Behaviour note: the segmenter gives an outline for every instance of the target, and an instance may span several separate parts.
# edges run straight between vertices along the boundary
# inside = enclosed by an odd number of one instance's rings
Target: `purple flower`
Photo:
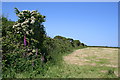
[[[26,40],[26,36],[24,34],[24,45],[26,46],[27,45]]]
[[[36,57],[38,54],[37,55],[38,52],[38,47],[36,50]]]

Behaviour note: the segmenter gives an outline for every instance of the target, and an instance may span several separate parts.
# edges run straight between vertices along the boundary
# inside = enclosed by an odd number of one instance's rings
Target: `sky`
[[[18,18],[14,12],[14,8],[17,7],[20,11],[23,10],[38,10],[41,14],[46,16],[46,22],[43,23],[48,36],[52,37],[52,38],[57,35],[63,36],[69,38],[71,38],[79,40],[84,43],[90,46],[108,46],[117,47],[118,45],[118,3],[116,2],[2,2],[2,14],[6,16],[13,21],[17,21]]]
[[[0,0],[3,2],[118,2],[120,0]]]

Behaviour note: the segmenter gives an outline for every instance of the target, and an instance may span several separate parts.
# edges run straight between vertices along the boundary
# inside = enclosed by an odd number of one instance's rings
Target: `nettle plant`
[[[46,35],[45,32],[44,27],[42,23],[45,22],[45,16],[41,15],[37,10],[32,11],[26,10],[20,11],[16,8],[15,7],[15,12],[18,17],[18,21],[16,21],[16,22],[13,26],[14,34],[18,36],[18,41],[22,41],[23,44],[24,42],[24,47],[29,51],[33,52],[34,54],[36,51],[36,56],[38,53],[38,51],[42,52],[42,48],[45,35]]]

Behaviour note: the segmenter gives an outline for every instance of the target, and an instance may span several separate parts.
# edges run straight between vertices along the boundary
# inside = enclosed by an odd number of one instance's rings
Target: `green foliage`
[[[44,44],[44,48],[47,50],[45,50],[46,52],[46,56],[49,62],[50,60],[52,64],[53,63],[56,63],[54,64],[58,63],[60,62],[57,62],[61,60],[63,55],[66,53],[73,51],[73,49],[80,47],[85,47],[81,45],[80,46],[80,41],[78,40],[74,40],[70,38],[66,38],[61,36],[55,36],[53,39],[49,37],[46,37],[43,44]]]
[[[8,19],[3,16],[2,17],[2,36],[6,36],[7,33],[5,33],[9,31],[10,33],[12,30],[12,25],[15,23],[13,21],[9,21]]]
[[[81,44],[79,40],[74,40],[73,43],[74,47],[77,47],[81,45]]]
[[[55,64],[59,64],[64,54],[70,52],[74,49],[80,46],[82,46],[79,40],[74,40],[70,38],[66,38],[61,36],[56,36],[53,38],[47,37],[45,32],[44,27],[42,23],[45,22],[45,16],[41,15],[37,10],[35,11],[23,10],[25,11],[19,11],[16,7],[15,9],[16,14],[19,18],[18,21],[15,22],[11,21],[4,17],[2,17],[2,28],[3,26],[2,35],[3,33],[2,38],[3,55],[2,62],[3,65],[2,70],[3,74],[3,78],[13,78],[17,76],[17,74],[21,74],[24,72],[29,73],[28,76],[29,74],[28,78],[32,77],[32,78],[36,76],[37,74],[44,75],[46,71],[47,71],[49,67],[55,65]],[[42,63],[41,60],[41,58],[44,53],[45,58],[47,62],[46,63]],[[24,45],[24,36],[26,36],[27,44],[27,46]],[[38,48],[38,54],[36,54],[36,48]]]
[[[11,43],[14,39],[13,38],[14,35],[12,33],[12,25],[15,23],[12,21],[8,21],[8,19],[4,17],[2,17],[2,45],[3,53],[2,51],[3,54],[8,52],[12,50],[14,50],[12,49],[16,46]],[[11,37],[10,38],[10,36],[11,36]]]
[[[3,32],[2,39],[3,54],[2,63],[4,65],[2,71],[3,69],[3,77],[14,77],[16,73],[20,73],[25,71],[29,71],[32,70],[31,72],[35,69],[36,69],[42,65],[40,58],[41,57],[40,53],[42,52],[42,48],[45,35],[44,26],[42,24],[45,20],[44,21],[45,16],[41,15],[39,12],[35,11],[31,11],[31,12],[27,10],[28,11],[19,11],[16,7],[16,13],[19,18],[16,22],[10,21],[6,18],[4,17],[2,17],[2,29],[3,27],[2,34]],[[27,46],[24,46],[24,36],[26,36],[27,42]],[[38,49],[39,54],[37,55],[36,55],[35,50],[37,47]]]
[[[17,22],[16,21],[15,25],[13,25],[14,32],[15,34],[19,34],[21,38],[20,41],[24,39],[23,38],[24,34],[27,38],[27,41],[29,45],[33,47],[38,48],[40,49],[42,45],[44,38],[45,34],[44,25],[43,27],[42,22],[45,22],[45,16],[41,15],[36,9],[36,11],[32,11],[26,10],[20,11],[16,8],[15,7],[16,11],[15,10],[16,14],[19,18]]]

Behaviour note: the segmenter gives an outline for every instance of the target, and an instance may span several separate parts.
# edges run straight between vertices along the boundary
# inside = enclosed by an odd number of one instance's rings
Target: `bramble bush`
[[[3,67],[2,65],[3,78],[13,78],[17,77],[16,74],[26,72],[30,73],[30,77],[28,78],[36,76],[37,74],[44,75],[46,71],[47,71],[49,66],[52,66],[56,64],[59,64],[59,62],[62,58],[62,55],[73,50],[73,49],[86,46],[83,42],[82,44],[79,40],[74,40],[70,38],[66,38],[61,36],[56,36],[53,38],[48,37],[46,34],[44,25],[41,23],[45,22],[45,16],[41,15],[36,9],[36,11],[32,11],[26,10],[20,11],[16,8],[15,7],[15,12],[18,17],[19,17],[18,21],[14,22],[15,21],[11,21],[4,17],[2,17],[2,50],[3,55],[2,60]],[[42,56],[44,56],[46,62],[42,62],[41,59]]]
[[[9,21],[4,17],[2,18],[3,28],[2,34],[3,33],[2,37],[3,41],[2,43],[3,49],[3,59],[2,57],[3,64],[3,77],[4,77],[9,74],[11,77],[11,72],[17,72],[15,73],[26,71],[30,71],[31,69],[29,68],[31,68],[35,69],[37,65],[42,65],[41,63],[40,56],[41,58],[40,53],[43,53],[42,48],[45,35],[46,35],[44,29],[44,25],[43,27],[42,22],[45,22],[45,16],[41,15],[38,11],[31,11],[31,12],[27,10],[21,11],[19,11],[16,7],[15,10],[16,14],[19,18],[18,21],[15,22]],[[5,76],[4,74],[5,72],[6,74]],[[10,74],[8,73],[9,71],[10,73]],[[11,23],[10,25],[8,24]],[[13,76],[13,73],[12,74]]]

